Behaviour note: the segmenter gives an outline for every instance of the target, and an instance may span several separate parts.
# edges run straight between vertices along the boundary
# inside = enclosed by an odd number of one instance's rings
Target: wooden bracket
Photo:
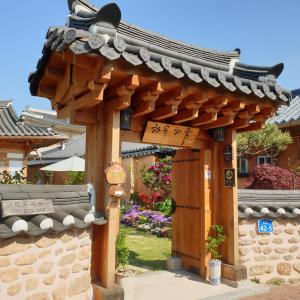
[[[256,122],[254,123],[250,123],[248,127],[242,128],[237,130],[238,133],[246,132],[251,131],[258,130],[264,128],[264,122]]]
[[[197,108],[195,109],[184,110],[177,113],[178,114],[171,119],[172,123],[177,124],[183,123],[197,118],[199,110]]]
[[[162,87],[160,82],[155,82],[150,84],[135,92],[134,96],[135,102],[135,109],[132,117],[136,117],[144,115],[154,111],[155,109],[155,105],[156,101],[159,97],[159,96],[163,91]]]
[[[197,118],[190,123],[192,125],[190,126],[195,126],[195,127],[211,123],[217,120],[217,117],[218,113],[216,112],[211,112],[213,113],[208,113],[202,114]]]
[[[165,106],[161,108],[157,109],[156,110],[156,111],[150,114],[149,118],[156,121],[168,118],[173,116],[177,114],[178,109],[178,105],[168,105],[170,106]]]
[[[221,127],[228,126],[234,123],[234,116],[223,116],[225,117],[220,117],[215,121],[209,124],[202,126],[201,129],[211,129]]]

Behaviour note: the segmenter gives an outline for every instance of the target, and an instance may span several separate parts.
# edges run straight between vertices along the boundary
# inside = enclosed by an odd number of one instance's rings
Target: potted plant
[[[211,284],[214,285],[218,285],[220,284],[221,272],[221,260],[220,260],[222,257],[219,252],[219,248],[221,244],[225,241],[224,228],[220,225],[212,225],[210,228],[208,237],[206,243],[207,243],[206,247],[207,253],[211,253],[211,258],[209,262],[209,279]]]
[[[124,231],[120,231],[120,232],[117,237],[116,244],[116,282],[123,288],[124,292],[124,300],[131,300],[133,297],[134,291],[135,273],[134,271],[129,269],[128,267],[129,255],[129,250],[127,246],[126,245],[126,234]]]

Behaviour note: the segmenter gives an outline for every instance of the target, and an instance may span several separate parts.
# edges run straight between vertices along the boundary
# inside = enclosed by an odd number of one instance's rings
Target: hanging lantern
[[[225,127],[218,127],[220,128],[215,128],[210,130],[210,134],[213,139],[217,142],[224,142],[225,138],[224,140],[225,131]]]
[[[131,129],[131,125],[132,115],[133,109],[130,107],[125,109],[120,112],[120,129],[129,130]]]

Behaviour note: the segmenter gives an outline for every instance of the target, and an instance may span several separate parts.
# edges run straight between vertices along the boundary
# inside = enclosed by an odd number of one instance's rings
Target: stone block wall
[[[268,282],[289,283],[300,283],[300,221],[283,219],[277,219],[273,221],[274,229],[273,233],[263,234],[257,233],[257,219],[244,219],[239,221],[239,263],[247,267],[249,279],[258,279],[262,283]]]
[[[60,300],[69,299],[88,300],[92,299],[92,290],[90,274],[91,248],[91,229],[84,229],[82,230],[74,229],[58,234],[47,234],[37,237],[16,237],[0,241],[0,300]]]

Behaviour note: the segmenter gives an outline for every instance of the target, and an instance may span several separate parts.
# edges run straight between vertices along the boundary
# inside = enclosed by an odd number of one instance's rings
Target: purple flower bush
[[[161,213],[157,211],[147,210],[142,209],[139,205],[133,205],[129,210],[125,211],[121,218],[121,222],[123,225],[132,226],[139,225],[142,219],[144,224],[144,220],[146,219],[148,224],[149,223],[153,225],[160,225],[162,226],[166,224],[170,224],[171,222],[171,217],[167,217],[165,216]]]

